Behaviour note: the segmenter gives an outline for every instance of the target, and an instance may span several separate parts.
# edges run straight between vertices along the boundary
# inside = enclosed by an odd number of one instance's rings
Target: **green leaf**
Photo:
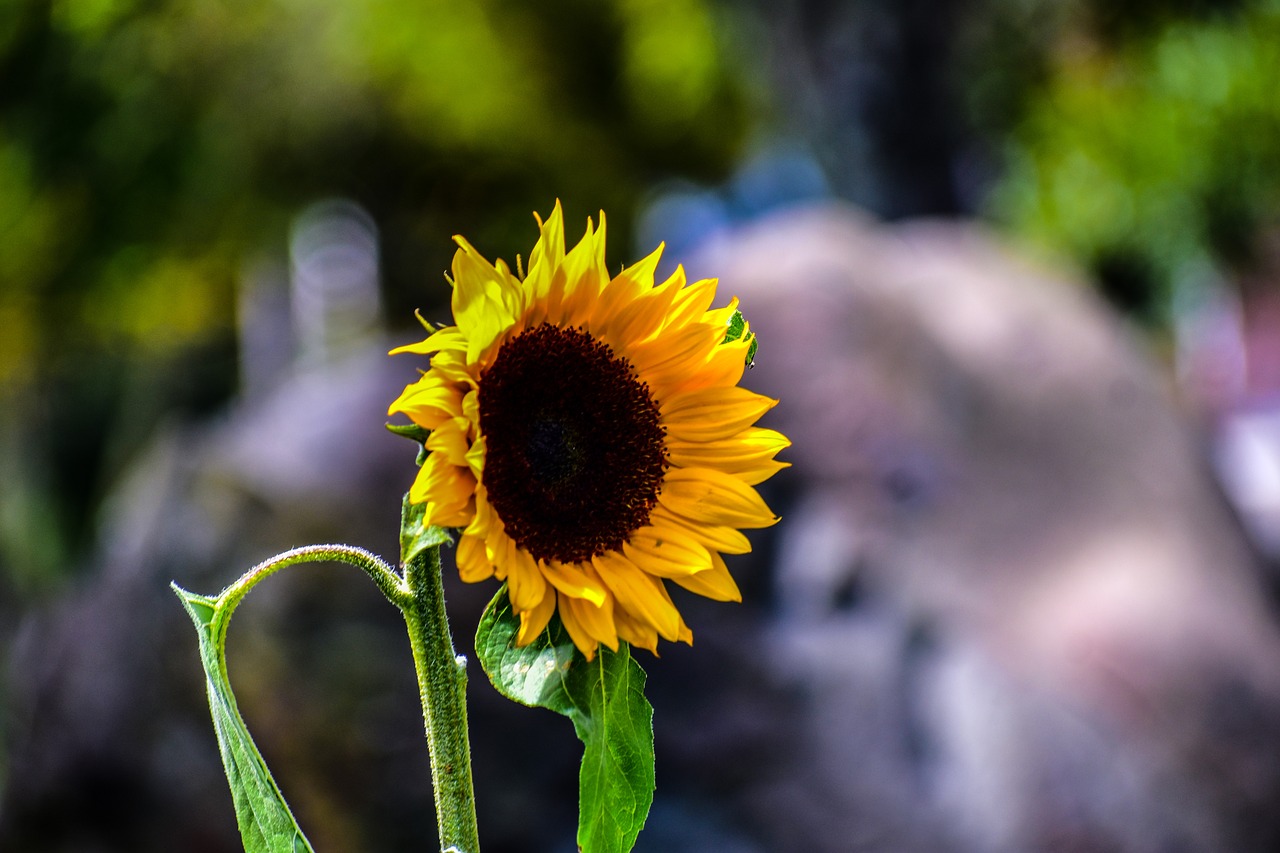
[[[511,609],[505,584],[486,608],[477,633],[476,652],[485,671],[499,693],[522,704],[546,708],[569,717],[585,747],[579,781],[578,846],[585,853],[622,853],[631,849],[649,813],[655,785],[652,707],[643,694],[646,677],[624,641],[616,653],[602,647],[591,663],[576,649],[558,618],[554,618],[546,631],[527,647],[515,647],[520,621]]]
[[[758,346],[758,340],[754,333],[750,333],[747,329],[745,318],[741,311],[735,310],[728,323],[725,337],[721,343],[728,343],[739,340],[746,334],[750,342],[745,360],[747,367],[753,366],[754,359]]]
[[[233,607],[223,607],[220,600],[187,592],[174,584],[173,589],[182,601],[198,632],[200,657],[206,675],[208,696],[214,727],[233,800],[244,849],[248,853],[313,853],[313,849],[300,829],[248,731],[240,714],[228,679],[225,658],[226,629]]]
[[[745,318],[740,310],[735,310],[734,314],[729,319],[725,337],[721,343],[729,343],[740,339],[746,331],[746,323]]]
[[[407,493],[402,500],[402,520],[400,538],[401,561],[406,564],[412,559],[426,550],[453,541],[447,529],[442,527],[425,525],[424,519],[426,503],[412,504]]]

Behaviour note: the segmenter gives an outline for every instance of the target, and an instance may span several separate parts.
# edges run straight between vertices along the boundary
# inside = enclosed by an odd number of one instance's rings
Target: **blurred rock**
[[[762,346],[747,384],[782,399],[772,423],[793,438],[795,502],[785,514],[773,577],[779,610],[769,626],[770,670],[805,693],[799,772],[779,773],[765,800],[789,802],[774,813],[787,849],[1068,851],[1272,850],[1280,841],[1273,805],[1280,793],[1280,636],[1255,558],[1215,486],[1196,440],[1170,405],[1162,379],[1131,332],[1082,283],[1013,255],[975,227],[937,222],[882,227],[849,210],[831,205],[777,216],[711,246],[690,272],[719,275],[728,292],[741,296]]]

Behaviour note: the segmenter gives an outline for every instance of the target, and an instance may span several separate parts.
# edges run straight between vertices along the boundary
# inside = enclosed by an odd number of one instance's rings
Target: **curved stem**
[[[224,641],[229,622],[237,605],[259,581],[290,565],[313,562],[343,562],[361,568],[372,578],[387,598],[402,611],[408,629],[426,727],[441,849],[447,853],[479,853],[465,700],[466,658],[456,655],[445,614],[438,545],[425,548],[406,563],[403,577],[377,556],[366,550],[346,545],[329,544],[299,547],[260,562],[208,603],[215,609],[210,626],[220,648]]]
[[[456,654],[446,618],[441,577],[439,546],[427,548],[405,563],[405,583],[409,594],[401,605],[408,629],[418,681],[430,755],[437,821],[441,850],[462,853],[478,853],[479,846],[472,778],[465,696],[467,678],[465,657]]]
[[[300,547],[283,552],[254,566],[216,597],[215,634],[220,642],[224,640],[231,616],[242,599],[263,579],[288,566],[313,562],[336,562],[349,564],[364,569],[391,602],[402,608],[410,596],[403,579],[384,561],[376,555],[364,549],[340,544],[325,544]]]

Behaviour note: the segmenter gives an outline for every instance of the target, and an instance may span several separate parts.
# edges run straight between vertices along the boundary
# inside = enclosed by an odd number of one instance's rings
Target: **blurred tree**
[[[1189,16],[1170,20],[1168,11],[1148,4],[1084,18],[1099,28],[1077,30],[1062,40],[1043,94],[1031,103],[1010,144],[1007,171],[991,198],[991,210],[1018,231],[1079,260],[1098,277],[1108,295],[1123,309],[1158,325],[1171,320],[1176,295],[1185,295],[1208,279],[1227,276],[1253,263],[1266,233],[1280,218],[1280,2],[1180,3]],[[1139,9],[1148,9],[1153,17],[1138,24]]]
[[[1168,317],[1174,276],[1202,276],[1214,266],[1247,261],[1262,227],[1276,211],[1277,138],[1280,37],[1276,0],[1196,0],[1108,2],[1104,0],[789,0],[756,5],[769,30],[759,41],[769,46],[781,96],[774,101],[775,120],[811,145],[835,192],[887,218],[982,213],[1086,265],[1120,309],[1155,320]]]
[[[394,317],[440,295],[431,289],[450,260],[449,234],[463,232],[493,253],[512,255],[531,233],[531,213],[563,197],[572,222],[606,207],[617,233],[627,234],[636,198],[653,180],[672,173],[714,180],[726,171],[750,123],[747,94],[728,72],[714,10],[703,0],[589,2],[580,0],[399,3],[391,0],[11,0],[0,5],[0,390],[6,494],[0,498],[0,574],[32,580],[63,567],[81,544],[94,503],[117,468],[166,412],[208,410],[235,388],[234,285],[248,259],[265,249],[282,253],[288,221],[305,203],[327,196],[348,196],[370,211],[382,227],[385,289]],[[61,530],[63,546],[47,548],[48,530]]]

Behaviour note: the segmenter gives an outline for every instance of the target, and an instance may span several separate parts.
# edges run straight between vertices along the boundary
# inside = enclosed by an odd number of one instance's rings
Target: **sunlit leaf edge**
[[[231,615],[219,599],[192,593],[171,584],[197,629],[200,658],[204,671],[211,715],[245,851],[253,853],[315,853],[299,826],[247,728],[240,713],[228,679],[225,658],[226,625]]]

